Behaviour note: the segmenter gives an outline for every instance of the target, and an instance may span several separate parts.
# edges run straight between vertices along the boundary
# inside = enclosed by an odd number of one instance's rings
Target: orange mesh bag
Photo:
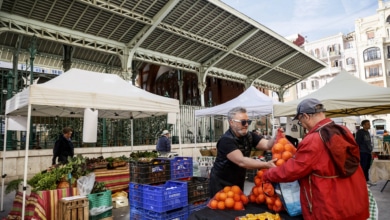
[[[223,187],[225,188],[221,190],[208,202],[207,206],[212,209],[225,210],[245,210],[244,205],[246,205],[249,201],[248,197],[246,196],[238,186],[234,185],[233,186],[229,186]]]

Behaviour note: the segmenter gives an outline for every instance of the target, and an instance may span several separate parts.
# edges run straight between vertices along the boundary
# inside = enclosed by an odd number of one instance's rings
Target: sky
[[[317,40],[340,33],[347,34],[354,31],[354,24],[356,19],[374,15],[378,7],[378,0],[223,0],[221,1],[284,37],[290,36],[295,34],[299,34],[306,38],[309,42]]]

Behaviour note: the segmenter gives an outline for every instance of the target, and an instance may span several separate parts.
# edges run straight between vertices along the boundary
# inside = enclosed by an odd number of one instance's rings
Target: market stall
[[[179,104],[178,100],[159,96],[138,88],[114,74],[106,74],[93,72],[77,69],[72,69],[45,83],[32,85],[8,100],[6,104],[6,114],[5,123],[7,125],[8,117],[18,115],[27,116],[28,120],[33,116],[74,117],[84,117],[84,109],[93,109],[98,111],[98,117],[103,118],[135,118],[148,117],[154,115],[165,115],[169,113],[179,114]],[[24,185],[25,187],[27,180],[29,143],[28,137],[25,144]],[[27,120],[26,130],[27,130],[27,136],[30,136],[31,121]],[[3,168],[4,166],[6,145],[6,140],[4,141]],[[181,142],[179,128],[179,147]],[[25,213],[23,208],[22,215],[22,219]],[[6,132],[9,127],[5,126]],[[180,123],[180,118],[178,117],[178,123]],[[2,184],[4,187],[4,178]],[[3,201],[3,193],[1,197]]]

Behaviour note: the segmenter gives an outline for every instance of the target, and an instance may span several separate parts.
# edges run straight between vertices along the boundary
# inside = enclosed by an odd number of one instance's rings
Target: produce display
[[[242,191],[238,186],[234,185],[232,186],[227,186],[216,194],[209,202],[207,206],[212,209],[216,209],[223,210],[227,209],[236,210],[244,210],[244,206],[249,202],[248,198]]]
[[[240,216],[235,218],[235,220],[281,220],[281,218],[278,213],[274,214],[268,212],[264,212],[266,213],[252,214],[247,214],[244,216]]]
[[[81,154],[67,160],[70,161],[66,164],[57,164],[53,166],[42,172],[38,173],[26,182],[32,187],[32,191],[37,192],[35,191],[51,190],[70,187],[70,184],[75,187],[76,181],[79,177],[84,176],[91,172],[97,168],[106,168],[111,160],[113,167],[115,162],[122,162],[127,163],[129,159],[124,156],[117,158],[110,158],[104,159],[103,157],[93,158],[83,157]],[[103,183],[95,182],[93,193],[100,192],[106,190]],[[70,183],[68,182],[70,177]]]

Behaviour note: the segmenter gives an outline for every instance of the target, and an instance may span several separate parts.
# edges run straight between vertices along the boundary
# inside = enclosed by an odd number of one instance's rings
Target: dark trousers
[[[369,170],[371,165],[372,155],[368,153],[362,153],[361,151],[360,156],[360,163],[364,173],[366,180],[367,181],[369,181]]]

